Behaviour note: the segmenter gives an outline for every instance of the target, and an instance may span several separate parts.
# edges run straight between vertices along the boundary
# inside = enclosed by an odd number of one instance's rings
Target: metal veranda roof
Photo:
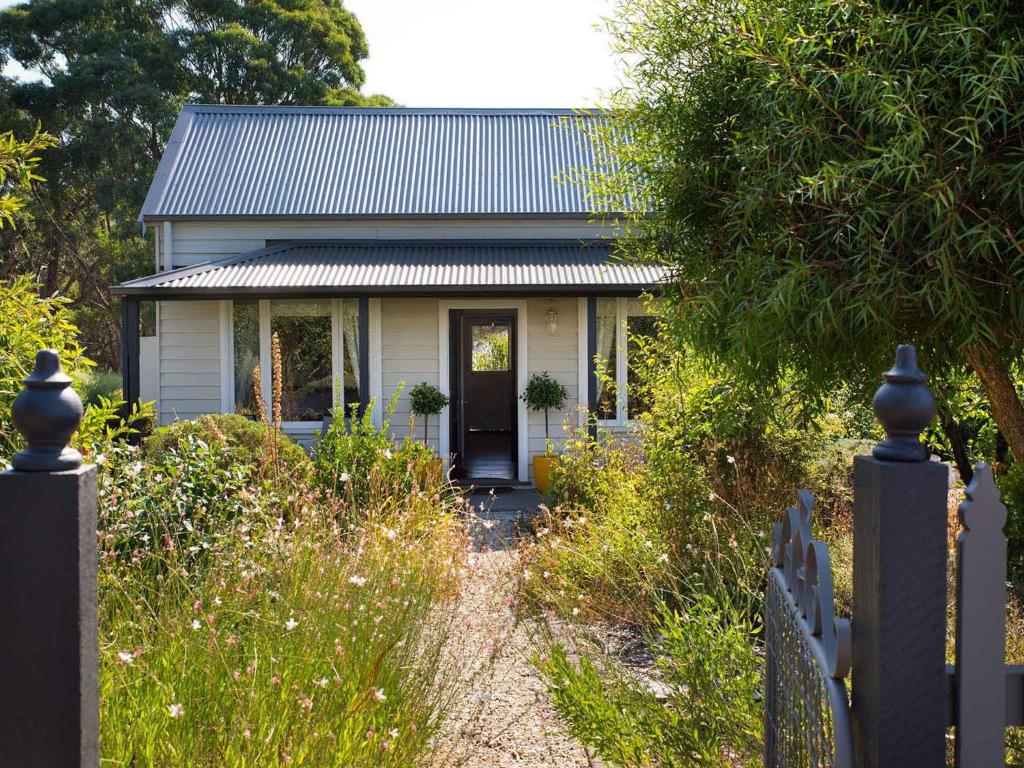
[[[580,217],[607,211],[591,200],[579,175],[608,168],[611,160],[603,157],[590,130],[607,118],[595,111],[508,109],[442,109],[214,106],[190,105],[182,110],[139,217],[143,221],[186,219],[263,217],[280,218],[552,216]]]
[[[536,243],[391,241],[347,242],[311,242],[275,245],[233,257],[129,281],[113,289],[117,294],[156,298],[205,298],[245,295],[386,295],[520,294],[543,295],[577,293],[629,294],[658,289],[665,275],[660,267],[627,265],[615,259],[610,242],[557,241]]]

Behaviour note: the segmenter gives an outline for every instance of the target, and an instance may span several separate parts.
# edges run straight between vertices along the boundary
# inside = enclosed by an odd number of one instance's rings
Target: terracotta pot
[[[559,456],[545,455],[535,455],[533,458],[533,465],[534,481],[537,488],[541,493],[548,493],[550,489],[553,469],[555,465],[559,460]]]

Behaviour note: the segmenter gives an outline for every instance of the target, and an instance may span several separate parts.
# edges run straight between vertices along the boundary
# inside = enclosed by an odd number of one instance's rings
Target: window
[[[490,325],[472,325],[472,372],[502,372],[510,370],[510,328],[506,325],[490,324]]]
[[[333,405],[332,316],[330,302],[288,301],[270,301],[270,329],[272,341],[275,335],[279,341],[281,361],[280,409],[282,422],[307,422],[322,421]]]
[[[598,298],[597,303],[597,326],[596,330],[597,346],[596,364],[598,393],[597,404],[597,416],[599,420],[612,421],[617,420],[617,405],[616,398],[618,347],[618,299]]]
[[[597,352],[595,361],[598,391],[596,411],[598,420],[606,425],[620,424],[636,418],[649,409],[650,405],[639,382],[635,362],[643,346],[643,338],[656,336],[656,318],[652,315],[648,302],[642,299],[598,298],[597,303],[596,344]]]
[[[644,339],[652,339],[657,335],[656,318],[649,314],[645,303],[640,300],[632,299],[627,303],[626,310],[626,407],[628,419],[633,419],[650,410],[649,394],[639,381],[636,366],[638,355],[642,353]]]
[[[335,406],[344,407],[346,412],[360,403],[359,301],[335,300],[247,300],[233,302],[231,309],[231,341],[234,407],[236,412],[254,419],[259,417],[253,373],[258,364],[261,374],[261,395],[272,415],[275,405],[280,408],[281,421],[286,424],[321,423]],[[281,362],[280,401],[275,403],[272,360],[274,336],[279,342]]]
[[[249,418],[258,418],[257,400],[254,383],[255,370],[260,361],[259,303],[254,300],[234,302],[233,307],[234,411]],[[264,372],[261,365],[261,375]]]
[[[359,308],[357,300],[342,301],[342,310],[341,314],[343,339],[342,343],[343,371],[342,382],[343,396],[342,400],[346,414],[350,414],[353,408],[360,404],[360,368],[359,357],[360,353],[359,340]]]

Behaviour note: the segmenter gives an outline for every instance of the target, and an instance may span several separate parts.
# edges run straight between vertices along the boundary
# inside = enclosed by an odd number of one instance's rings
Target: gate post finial
[[[50,472],[74,470],[82,465],[82,454],[69,446],[70,439],[79,426],[84,412],[81,399],[70,386],[72,379],[63,372],[57,350],[45,349],[37,353],[34,370],[23,381],[26,387],[15,399],[12,410],[14,424],[27,441],[27,447],[13,457],[12,465],[15,470],[34,472]]]
[[[883,374],[885,381],[877,391],[873,401],[875,415],[885,430],[887,437],[872,449],[873,457],[883,461],[906,462],[920,462],[929,460],[927,448],[920,441],[920,435],[936,415],[936,403],[934,397],[926,385],[927,375],[918,368],[916,347],[909,345],[898,345],[893,367]]]

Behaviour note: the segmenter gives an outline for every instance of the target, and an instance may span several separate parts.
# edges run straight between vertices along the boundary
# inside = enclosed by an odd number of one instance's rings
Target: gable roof
[[[630,265],[616,259],[611,241],[515,241],[298,241],[271,246],[235,256],[128,281],[113,289],[115,294],[160,298],[201,298],[248,295],[328,296],[369,294],[430,295],[541,294],[545,295],[590,293],[624,295],[658,290],[666,275],[663,269],[652,266]]]
[[[546,216],[585,217],[597,213],[576,173],[601,170],[603,161],[588,129],[605,119],[599,111],[507,109],[445,109],[191,106],[182,110],[145,202],[139,220],[265,217],[292,218]]]

